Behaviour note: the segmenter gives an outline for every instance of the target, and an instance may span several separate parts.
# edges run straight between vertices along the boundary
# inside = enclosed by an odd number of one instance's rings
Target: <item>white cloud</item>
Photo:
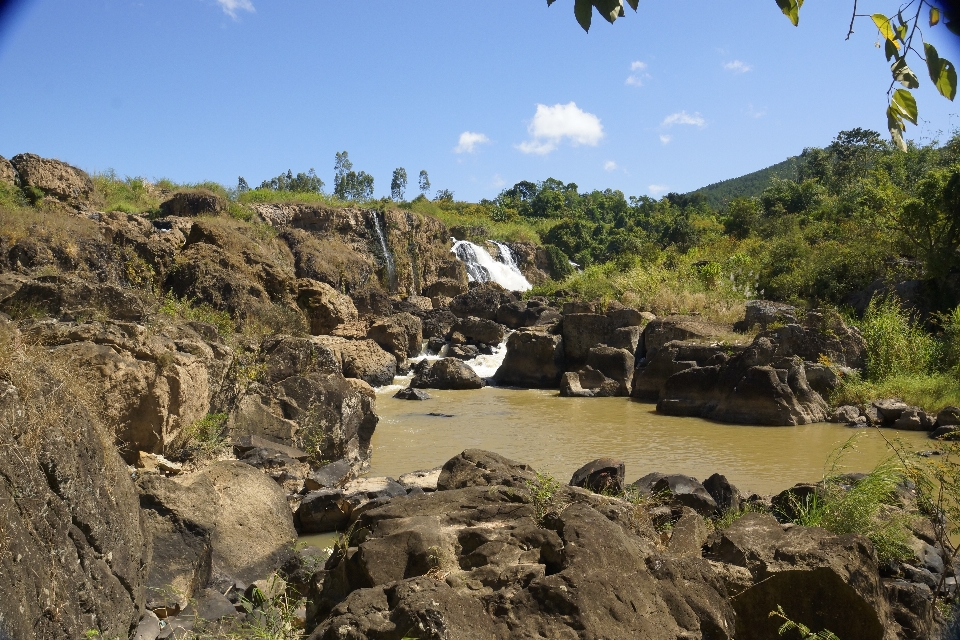
[[[633,73],[627,77],[625,84],[633,86],[642,86],[645,79],[649,78],[650,74],[646,73],[647,64],[641,61],[633,61],[630,66],[630,70],[637,73]]]
[[[551,106],[537,104],[536,112],[527,130],[533,138],[516,146],[521,152],[545,155],[556,149],[564,139],[574,145],[596,146],[604,135],[603,128],[598,117],[580,109],[573,101],[565,105],[559,104]]]
[[[665,185],[653,184],[648,186],[648,191],[656,196],[661,194],[669,190],[669,187]]]
[[[661,134],[659,137],[661,142],[665,145],[669,143],[672,139],[672,136],[668,134]]]
[[[747,112],[750,117],[755,118],[760,118],[766,115],[767,112],[765,108],[755,109],[753,105],[749,103]]]
[[[739,60],[734,60],[723,65],[725,70],[731,71],[735,73],[744,73],[749,72],[753,67]]]
[[[225,13],[235,19],[237,10],[242,10],[250,12],[256,12],[251,0],[216,0]]]
[[[618,166],[616,162],[611,160],[609,160],[605,162],[603,167],[605,171],[612,171],[617,170]]]
[[[457,153],[472,153],[476,150],[476,146],[480,144],[488,143],[489,139],[485,134],[466,131],[459,135],[458,146],[453,150]]]
[[[493,187],[500,188],[504,186],[507,182],[498,174],[494,174],[491,183]]]
[[[681,111],[667,116],[661,124],[661,126],[669,127],[675,125],[693,125],[702,128],[706,125],[706,123],[702,116],[697,112],[691,115],[685,111]]]

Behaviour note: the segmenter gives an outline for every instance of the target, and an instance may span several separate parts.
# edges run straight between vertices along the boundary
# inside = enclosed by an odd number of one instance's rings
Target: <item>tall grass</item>
[[[875,297],[870,302],[859,329],[867,345],[868,358],[867,365],[867,378],[874,381],[882,381],[896,376],[929,374],[936,364],[940,354],[938,342],[914,321],[895,297]]]
[[[477,242],[489,239],[512,242],[528,242],[542,245],[541,236],[560,221],[547,219],[533,221],[524,219],[497,221],[491,218],[486,207],[479,204],[451,201],[430,201],[423,198],[419,198],[411,202],[400,203],[400,207],[439,219],[449,228],[460,227],[467,232],[464,239]]]
[[[818,491],[803,502],[797,501],[794,507],[797,514],[793,522],[805,526],[818,526],[839,535],[854,533],[864,535],[872,541],[881,562],[909,557],[912,552],[908,545],[910,517],[891,506],[896,503],[896,491],[905,478],[906,471],[895,455],[881,462],[869,473],[855,481],[837,473],[844,456],[855,448],[855,437],[850,439],[833,452],[827,461],[826,470]]]

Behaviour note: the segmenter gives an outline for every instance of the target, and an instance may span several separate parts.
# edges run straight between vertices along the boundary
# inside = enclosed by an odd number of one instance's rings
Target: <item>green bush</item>
[[[160,301],[158,313],[189,321],[203,322],[215,326],[220,334],[225,337],[232,335],[236,330],[236,324],[228,312],[220,311],[205,303],[198,304],[185,298],[179,298],[171,293],[167,293]]]
[[[936,340],[917,325],[895,297],[875,297],[871,301],[860,326],[860,330],[867,345],[867,376],[870,381],[881,381],[897,376],[922,375],[930,373],[937,360],[938,346]]]

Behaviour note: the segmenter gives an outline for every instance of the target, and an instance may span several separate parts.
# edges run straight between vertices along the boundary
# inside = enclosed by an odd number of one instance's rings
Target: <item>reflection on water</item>
[[[491,387],[473,391],[429,391],[433,399],[421,402],[394,399],[391,392],[378,394],[377,409],[381,419],[374,436],[370,476],[397,476],[405,472],[436,467],[466,448],[488,449],[546,471],[565,483],[579,466],[597,457],[615,457],[625,461],[628,483],[652,471],[689,474],[701,480],[718,471],[745,492],[774,493],[802,481],[816,481],[821,477],[827,454],[855,433],[861,433],[857,450],[846,458],[848,470],[868,470],[889,453],[877,430],[855,430],[835,424],[819,424],[796,427],[761,427],[721,424],[695,418],[680,418],[656,414],[654,405],[621,398],[559,398],[556,391],[522,390]],[[926,448],[926,433],[884,431],[889,436],[899,436],[917,449]],[[450,417],[428,416],[430,412],[454,415]]]

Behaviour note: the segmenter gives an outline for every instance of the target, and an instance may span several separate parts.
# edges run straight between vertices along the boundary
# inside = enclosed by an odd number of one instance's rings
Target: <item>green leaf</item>
[[[617,18],[624,15],[623,8],[621,0],[592,0],[592,2],[599,12],[609,23],[613,24]]]
[[[900,44],[896,41],[896,35],[890,20],[882,14],[877,13],[870,16],[879,30],[881,34],[888,42],[892,42],[894,46],[898,49],[900,48]]]
[[[634,11],[637,11],[638,9],[639,0],[626,0]]]
[[[591,0],[575,0],[574,9],[575,16],[578,22],[583,29],[588,32],[591,25],[593,6]]]
[[[895,45],[895,43],[889,40],[884,40],[885,53],[887,61],[889,61],[893,58],[897,57],[898,53],[898,49]]]
[[[915,125],[917,124],[918,113],[916,100],[908,90],[904,89],[897,89],[894,93],[892,99],[891,104],[895,106],[902,116]]]
[[[902,25],[896,28],[897,37],[900,41],[905,43],[907,35],[908,29],[907,25]]]
[[[887,110],[888,129],[892,140],[899,149],[903,151],[907,151],[907,146],[903,137],[904,126],[899,114],[894,109],[891,105]]]
[[[799,18],[799,9],[803,2],[803,0],[776,0],[777,4],[784,15],[788,17],[788,18],[794,26],[798,26]]]
[[[909,89],[913,89],[919,87],[919,82],[917,77],[907,64],[905,58],[898,58],[891,67],[891,69],[894,79]]]
[[[928,43],[924,43],[924,51],[931,80],[942,95],[952,101],[955,97],[957,89],[957,73],[953,64],[949,61],[940,57],[937,51],[933,45]]]
[[[934,26],[939,23],[940,19],[940,10],[935,7],[931,7],[929,15],[929,26]]]

